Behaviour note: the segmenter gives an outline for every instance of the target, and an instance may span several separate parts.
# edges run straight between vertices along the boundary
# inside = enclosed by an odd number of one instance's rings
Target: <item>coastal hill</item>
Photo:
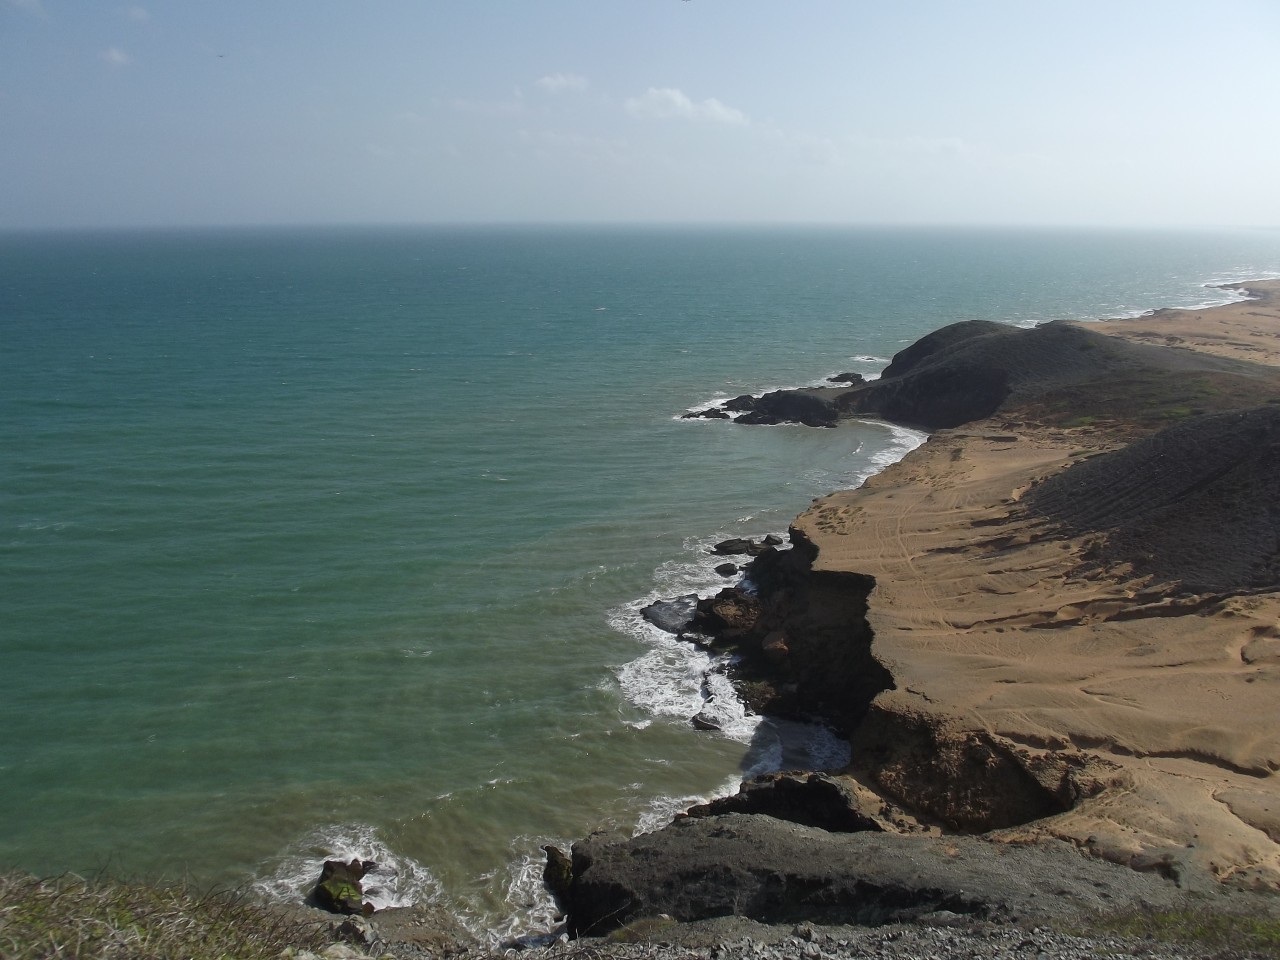
[[[819,499],[792,524],[792,549],[754,561],[760,591],[730,632],[756,687],[773,685],[778,713],[819,713],[849,735],[854,763],[821,781],[791,776],[753,785],[650,838],[576,844],[571,917],[584,929],[655,912],[690,920],[757,902],[776,921],[816,920],[824,904],[884,904],[895,919],[938,908],[991,915],[1016,913],[1025,878],[1003,868],[1010,845],[1043,853],[1063,901],[1086,910],[1092,865],[1116,865],[1114,896],[1151,900],[1155,893],[1122,893],[1120,875],[1146,877],[1163,890],[1217,897],[1241,888],[1280,889],[1280,712],[1280,509],[1280,281],[1248,284],[1251,301],[1200,311],[1163,311],[1146,320],[1017,329],[970,321],[937,331],[898,354],[878,382],[806,393],[846,416],[876,416],[937,430],[926,444],[861,487]],[[813,812],[839,793],[854,840],[842,868],[815,870]],[[974,903],[958,895],[975,882],[926,865],[949,849],[985,878]],[[920,867],[913,885],[870,865],[895,851]],[[736,847],[770,851],[766,882]],[[673,884],[697,891],[677,901],[660,892]],[[806,832],[789,860],[786,833]]]

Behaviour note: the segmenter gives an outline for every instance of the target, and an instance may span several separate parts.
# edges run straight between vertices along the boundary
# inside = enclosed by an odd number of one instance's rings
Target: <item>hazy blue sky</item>
[[[119,3],[85,0],[0,0],[0,227],[194,224],[507,221],[738,221],[1174,225],[1280,225],[1280,1],[890,0],[576,0],[237,0]]]

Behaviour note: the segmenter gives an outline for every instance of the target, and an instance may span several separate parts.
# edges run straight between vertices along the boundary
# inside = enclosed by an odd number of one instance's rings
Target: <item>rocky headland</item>
[[[822,427],[848,417],[876,417],[933,431],[925,445],[857,490],[821,497],[793,523],[789,550],[763,544],[748,553],[744,582],[710,598],[685,598],[666,628],[739,657],[735,677],[748,702],[764,713],[819,718],[850,739],[853,761],[845,770],[766,777],[645,837],[591,837],[573,846],[570,875],[559,890],[575,934],[592,937],[658,915],[686,923],[731,915],[771,924],[887,923],[956,914],[981,921],[1091,916],[1141,903],[1157,910],[1194,902],[1212,909],[1274,912],[1280,881],[1280,710],[1280,281],[1248,284],[1251,301],[1198,311],[1162,311],[1141,320],[1018,329],[985,322],[962,322],[930,334],[898,354],[879,380],[729,401],[717,415],[748,423],[796,421]]]

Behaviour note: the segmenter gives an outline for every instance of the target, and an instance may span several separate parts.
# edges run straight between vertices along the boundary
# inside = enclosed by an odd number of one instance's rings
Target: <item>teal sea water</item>
[[[268,897],[296,898],[326,856],[355,854],[380,860],[376,899],[384,905],[437,897],[490,931],[546,922],[551,910],[537,884],[541,843],[568,841],[605,824],[627,832],[658,823],[683,801],[727,790],[749,770],[838,759],[842,746],[818,728],[785,727],[746,716],[713,672],[709,680],[725,733],[693,730],[711,663],[639,621],[643,602],[717,584],[706,548],[722,537],[780,532],[816,495],[858,482],[920,441],[911,432],[866,422],[829,430],[679,420],[680,413],[720,397],[815,382],[846,369],[873,375],[904,344],[952,320],[980,318],[1025,325],[1063,317],[1092,319],[1236,298],[1204,285],[1280,274],[1280,234],[789,229],[493,229],[461,229],[0,235],[0,865],[47,874],[77,869],[253,885]]]

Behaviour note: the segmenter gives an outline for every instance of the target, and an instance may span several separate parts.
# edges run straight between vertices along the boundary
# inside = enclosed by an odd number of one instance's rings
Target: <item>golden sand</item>
[[[1082,563],[1086,543],[1060,537],[1016,508],[1029,485],[1114,442],[1095,428],[1055,429],[993,419],[934,434],[925,445],[857,490],[818,499],[794,524],[819,549],[815,569],[871,573],[877,581],[868,616],[875,633],[873,653],[893,673],[896,688],[878,695],[867,722],[853,735],[855,750],[892,750],[893,730],[925,721],[956,743],[979,737],[1035,767],[1037,758],[1070,759],[1090,789],[1068,811],[1000,832],[1008,840],[1044,835],[1065,839],[1114,861],[1192,874],[1198,866],[1218,878],[1280,887],[1280,708],[1280,595],[1187,596],[1114,569],[1100,571]],[[1257,299],[1212,309],[1158,312],[1146,318],[1088,325],[1108,334],[1278,365],[1280,361],[1280,281],[1247,285]],[[909,769],[902,783],[885,771],[874,785],[890,795],[911,790]]]

